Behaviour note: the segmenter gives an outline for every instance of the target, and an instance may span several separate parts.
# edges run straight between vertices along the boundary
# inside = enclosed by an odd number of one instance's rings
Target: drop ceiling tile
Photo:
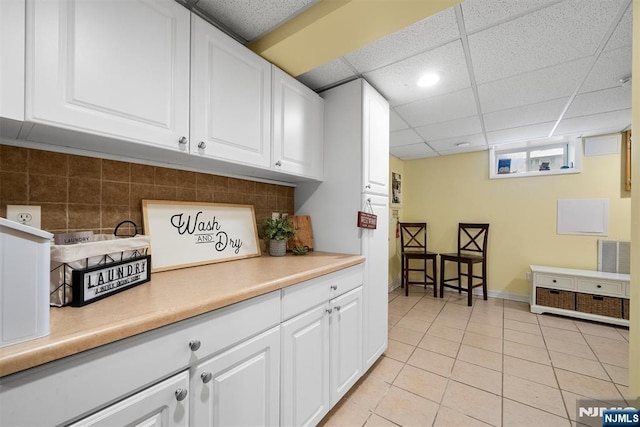
[[[565,119],[602,113],[610,111],[615,111],[629,109],[631,106],[632,95],[631,90],[631,84],[624,87],[619,87],[577,95],[565,114]]]
[[[405,145],[397,147],[390,148],[390,154],[403,160],[406,160],[438,156],[438,154],[425,144],[420,142],[419,144]]]
[[[461,42],[456,41],[432,50],[365,74],[365,78],[382,93],[392,106],[407,103],[421,98],[430,97],[462,89],[470,86],[470,81]],[[420,76],[427,72],[437,72],[442,79],[435,85],[427,88],[418,88],[416,82]]]
[[[569,100],[569,96],[550,101],[539,103],[488,113],[483,115],[486,131],[494,131],[503,129],[516,128],[530,124],[550,122],[558,119]]]
[[[482,129],[479,117],[476,115],[467,117],[445,122],[436,123],[419,127],[415,129],[421,137],[428,141],[437,140],[481,133]]]
[[[195,6],[217,21],[223,24],[229,29],[246,40],[251,41],[268,32],[320,0],[293,0],[259,1],[215,0],[199,0]]]
[[[580,89],[581,93],[594,91],[607,88],[620,87],[620,79],[627,76],[631,76],[632,62],[632,54],[630,48],[621,48],[601,53],[585,81]]]
[[[409,127],[405,121],[398,115],[394,109],[390,109],[390,132],[392,132],[400,130],[409,128]]]
[[[456,147],[456,148],[439,151],[440,156],[447,155],[462,154],[462,153],[482,151],[488,150],[488,148],[485,144],[485,146],[478,146],[460,147]]]
[[[484,84],[478,86],[478,93],[482,112],[487,113],[555,99],[572,95],[580,83],[592,59],[588,57],[577,60],[537,70]]]
[[[623,110],[599,114],[565,119],[561,121],[554,134],[558,136],[566,134],[582,133],[583,135],[588,134],[602,134],[606,133],[619,132],[629,127],[631,123],[631,108]]]
[[[394,132],[390,132],[390,142],[389,140],[390,147],[395,147],[414,144],[420,143],[424,143],[423,138],[419,135],[412,129],[407,129]]]
[[[329,86],[335,83],[344,81],[355,78],[356,76],[352,69],[348,67],[341,58],[337,58],[337,59],[307,72],[297,77],[297,80],[314,90],[318,90]]]
[[[632,3],[630,3],[620,21],[620,22],[605,47],[605,51],[622,47],[628,47],[632,45]]]
[[[461,4],[466,30],[469,33],[474,32],[479,29],[487,27],[495,24],[533,11],[557,2],[559,0],[535,0],[519,1],[497,0],[466,0]]]
[[[477,114],[475,99],[471,87],[463,90],[434,97],[395,107],[397,112],[411,127],[417,127],[425,125],[449,121],[465,117],[469,117]]]
[[[568,0],[471,35],[468,39],[477,84],[483,83],[576,59],[594,54],[620,6],[621,1],[581,0]]]
[[[361,73],[368,72],[376,69],[429,50],[460,37],[453,7],[442,12],[422,20],[354,52],[349,54],[345,58]]]
[[[426,141],[433,149],[439,152],[450,151],[454,150],[459,152],[482,149],[487,149],[487,144],[483,134],[476,134],[474,135],[469,135],[430,141]],[[457,145],[462,143],[468,143],[469,145],[465,147],[460,147]]]
[[[488,145],[496,145],[514,142],[535,140],[548,137],[556,122],[552,121],[553,122],[542,123],[514,128],[495,131],[491,132],[487,132]]]

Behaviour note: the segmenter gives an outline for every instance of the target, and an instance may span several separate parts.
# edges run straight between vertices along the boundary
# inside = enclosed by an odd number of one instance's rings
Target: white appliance
[[[387,345],[388,303],[388,255],[389,223],[388,191],[389,185],[389,107],[387,101],[364,80],[359,79],[331,89],[320,94],[324,100],[324,181],[320,183],[299,183],[295,193],[296,215],[311,215],[315,250],[364,255],[366,258],[363,283],[364,332],[363,371],[367,370],[385,350]],[[357,228],[357,212],[372,210],[377,216],[377,229]]]

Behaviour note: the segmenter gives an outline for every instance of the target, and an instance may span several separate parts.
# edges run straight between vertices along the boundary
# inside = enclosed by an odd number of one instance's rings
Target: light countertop
[[[269,257],[265,256],[151,274],[151,281],[82,307],[50,308],[50,332],[48,336],[0,348],[0,377],[33,367],[173,323],[257,296],[365,262],[362,256],[316,252],[311,252],[304,256]]]

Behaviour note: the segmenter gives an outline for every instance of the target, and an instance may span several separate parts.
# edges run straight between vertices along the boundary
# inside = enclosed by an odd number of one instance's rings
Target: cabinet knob
[[[332,285],[331,284],[330,289],[335,291],[336,289],[337,291],[338,287],[337,285]]]
[[[177,400],[177,401],[181,401],[185,399],[186,398],[188,394],[188,390],[182,388],[178,388],[175,392],[175,396]]]
[[[203,150],[206,149],[206,143],[204,141],[200,141],[198,144],[198,148]]]
[[[602,287],[599,283],[597,286],[597,288],[601,288]]]
[[[334,309],[339,312],[341,308],[341,306],[335,306]]]
[[[329,314],[331,314],[333,310],[330,308],[329,309],[325,309],[325,312]]]
[[[364,187],[367,189],[371,189],[371,185],[369,184],[368,184]]]
[[[192,351],[197,351],[201,346],[201,341],[199,340],[193,340],[189,341],[189,346]]]
[[[557,280],[555,279],[552,280],[553,283],[557,283]]]
[[[203,383],[207,383],[211,381],[212,379],[212,373],[210,372],[203,372],[200,376],[203,382]]]
[[[178,141],[180,145],[185,145],[189,142],[188,141],[187,137],[183,136],[181,136]]]
[[[279,159],[275,164],[275,166],[279,167],[282,166],[282,163]]]

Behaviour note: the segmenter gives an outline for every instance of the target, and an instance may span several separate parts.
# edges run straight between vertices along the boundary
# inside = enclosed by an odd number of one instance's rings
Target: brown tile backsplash
[[[142,199],[154,199],[242,204],[253,204],[258,223],[278,211],[294,214],[294,191],[292,187],[188,171],[30,149],[12,146],[0,145],[0,216],[6,216],[6,204],[40,205],[42,209],[42,228],[53,233],[86,230],[91,230],[98,233],[110,233],[121,220],[130,219],[137,223],[142,231]]]

